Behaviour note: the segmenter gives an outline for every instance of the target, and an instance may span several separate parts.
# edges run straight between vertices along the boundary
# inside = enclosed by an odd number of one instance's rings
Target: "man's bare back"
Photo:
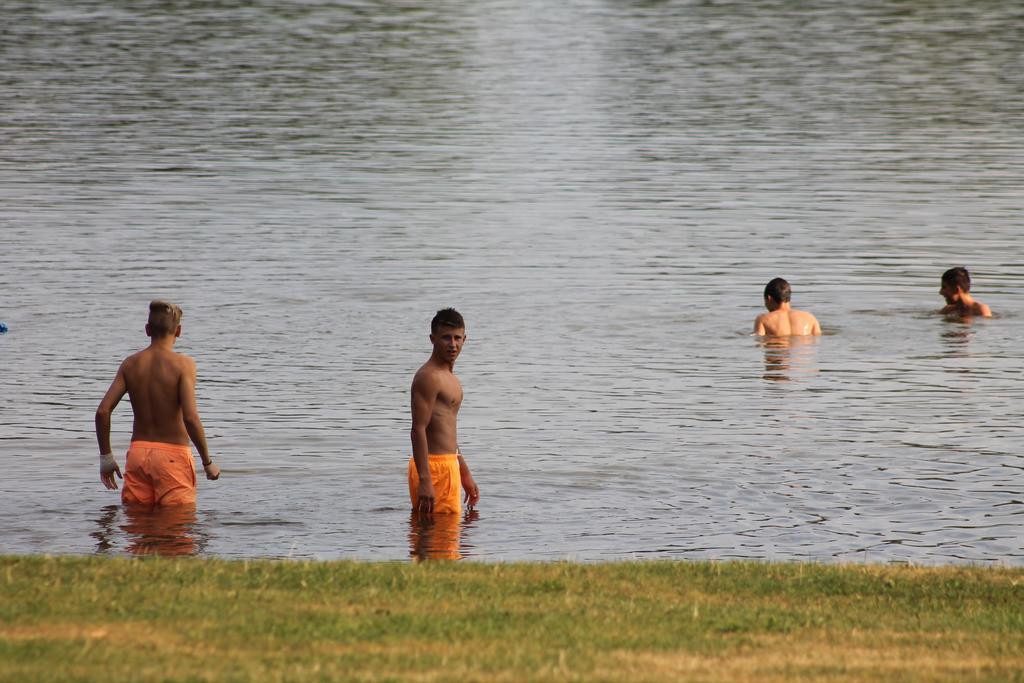
[[[175,322],[172,332],[160,330],[152,334],[150,346],[130,356],[123,361],[96,411],[96,433],[101,455],[101,479],[108,488],[117,489],[114,473],[121,477],[120,469],[113,459],[110,438],[111,414],[127,392],[131,402],[133,415],[132,442],[149,442],[188,446],[190,439],[199,452],[207,478],[213,480],[219,477],[220,471],[210,458],[203,425],[200,419],[195,398],[196,368],[194,360],[173,350],[174,343],[180,334],[180,325]],[[151,304],[151,318],[153,305],[171,306],[161,301]],[[151,333],[151,326],[146,324],[147,335]]]
[[[816,318],[808,312],[789,308],[781,309],[759,315],[755,322],[755,334],[769,336],[804,336],[821,334],[820,326]]]
[[[765,287],[763,295],[765,308],[769,311],[757,316],[754,322],[754,334],[769,336],[800,336],[821,335],[821,330],[818,321],[811,313],[791,308],[791,287],[784,278],[774,278]]]
[[[131,356],[124,362],[121,369],[133,410],[133,439],[187,445],[189,440],[183,417],[183,407],[194,409],[194,390],[196,370],[194,361],[185,355],[164,349],[150,347]]]

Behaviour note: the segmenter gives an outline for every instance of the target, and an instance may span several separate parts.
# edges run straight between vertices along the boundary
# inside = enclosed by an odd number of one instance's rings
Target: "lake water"
[[[3,400],[0,404],[0,553],[180,553],[229,558],[403,559],[447,555],[484,561],[688,558],[1024,565],[1024,260],[1021,252],[1024,211],[1024,9],[1017,3],[540,1],[332,2],[6,2],[0,38],[0,301]],[[143,346],[147,302],[169,297],[186,310],[178,349],[197,358],[199,406],[222,480],[200,483],[197,510],[157,515],[125,512],[99,482],[92,414],[122,358]],[[459,439],[483,494],[472,518],[423,526],[410,520],[406,487],[409,381],[429,353],[428,326],[434,310],[451,305],[466,315],[469,340],[456,368],[466,388]],[[778,275],[793,283],[795,306],[815,312],[826,334],[813,342],[766,343],[749,334],[765,282]],[[939,274],[962,264],[997,317],[965,324],[940,318]],[[132,424],[127,400],[114,414],[114,450],[122,463]]]

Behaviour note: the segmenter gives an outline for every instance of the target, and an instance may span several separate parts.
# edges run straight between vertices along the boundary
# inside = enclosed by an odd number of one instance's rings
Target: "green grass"
[[[1024,681],[1024,569],[928,568],[799,564],[666,562],[587,564],[371,563],[19,557],[0,557],[0,681],[688,681]]]

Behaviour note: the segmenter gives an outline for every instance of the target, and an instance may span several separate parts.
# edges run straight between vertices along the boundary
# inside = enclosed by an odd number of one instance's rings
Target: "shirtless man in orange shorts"
[[[768,311],[759,315],[754,322],[754,334],[768,336],[814,336],[821,335],[820,325],[815,317],[811,313],[791,308],[790,302],[791,290],[789,283],[784,278],[775,278],[766,285],[764,292],[764,304]]]
[[[465,501],[471,509],[479,501],[479,490],[458,447],[457,428],[457,415],[463,399],[462,387],[453,370],[466,338],[464,319],[458,312],[450,308],[439,311],[432,320],[430,339],[433,346],[431,357],[415,374],[411,389],[412,430],[411,435],[413,454],[408,466],[409,493],[414,511],[424,515],[461,512],[460,493],[464,492]]]
[[[181,330],[180,322],[182,311],[178,306],[164,301],[152,301],[145,333],[152,339],[149,347],[130,356],[123,361],[96,412],[95,423],[100,455],[100,479],[108,489],[118,489],[114,476],[122,477],[121,471],[112,454],[110,438],[111,414],[126,392],[130,399],[134,416],[132,439],[126,458],[122,502],[126,504],[162,505],[194,504],[196,497],[196,479],[192,453],[189,444],[190,439],[198,449],[207,479],[216,480],[220,475],[219,467],[210,460],[203,426],[198,413],[195,396],[196,368],[193,358],[172,351]]]

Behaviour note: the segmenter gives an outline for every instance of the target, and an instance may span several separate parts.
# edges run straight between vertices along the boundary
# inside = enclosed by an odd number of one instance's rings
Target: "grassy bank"
[[[202,560],[0,557],[0,681],[329,681],[338,680],[507,681],[634,680],[657,681],[999,681],[1024,680],[1024,570],[737,563],[491,564],[452,563],[236,562]]]

